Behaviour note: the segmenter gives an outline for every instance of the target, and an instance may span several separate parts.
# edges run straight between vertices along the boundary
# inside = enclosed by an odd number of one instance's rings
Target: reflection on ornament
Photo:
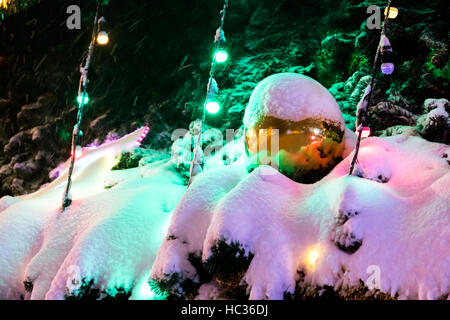
[[[296,181],[306,183],[314,182],[324,174],[333,168],[342,155],[344,147],[343,140],[344,132],[341,128],[340,123],[335,123],[329,120],[311,118],[296,122],[274,118],[275,117],[266,117],[265,120],[254,127],[246,129],[246,148],[251,159],[257,165],[275,163],[279,165],[279,170]]]

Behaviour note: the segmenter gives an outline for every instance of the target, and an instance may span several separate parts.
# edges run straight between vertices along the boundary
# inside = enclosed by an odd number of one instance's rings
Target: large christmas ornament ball
[[[326,175],[341,160],[344,149],[344,137],[345,123],[338,104],[326,88],[316,81],[304,75],[292,73],[282,73],[269,76],[258,84],[252,94],[245,112],[244,119],[246,146],[251,165],[255,167],[264,164],[275,166],[284,174],[297,182],[306,183],[316,182]]]

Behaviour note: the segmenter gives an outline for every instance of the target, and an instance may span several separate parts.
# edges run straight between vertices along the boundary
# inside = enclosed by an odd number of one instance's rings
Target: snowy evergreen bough
[[[382,77],[372,89],[372,103],[364,104],[372,54],[378,41],[366,27],[365,7],[374,3],[346,1],[235,1],[226,38],[232,41],[231,62],[217,74],[223,100],[221,117],[210,117],[208,122],[217,129],[203,125],[201,147],[214,152],[197,154],[205,164],[187,189],[196,135],[193,126],[170,146],[172,129],[187,125],[203,100],[206,71],[205,50],[198,43],[212,35],[196,25],[218,10],[213,3],[194,2],[200,9],[186,15],[192,4],[127,1],[111,6],[111,19],[132,27],[110,29],[118,45],[99,55],[95,65],[90,126],[84,136],[95,143],[85,148],[74,173],[73,204],[62,216],[60,212],[61,194],[67,174],[67,150],[74,114],[72,90],[77,84],[79,56],[86,31],[69,36],[51,14],[65,11],[65,3],[11,0],[8,13],[2,6],[0,14],[12,15],[10,21],[0,19],[4,31],[2,39],[0,117],[0,193],[7,196],[0,199],[0,299],[120,300],[125,299],[326,299],[450,299],[450,236],[449,61],[448,31],[445,1],[431,2],[424,8],[422,1],[412,0],[401,11],[403,22],[389,27],[389,36],[395,49],[396,70],[392,78]],[[306,169],[302,159],[316,167],[303,175],[249,161],[248,129],[272,119],[290,129],[306,130],[312,140],[299,146],[306,152],[299,157],[294,151],[296,170]],[[361,108],[369,110],[372,136],[363,140],[354,173],[347,175],[355,140],[355,121]],[[283,72],[294,78],[315,78],[321,83],[293,90],[268,82],[270,90],[251,95],[262,79]],[[141,129],[121,139],[108,139],[111,128],[121,136],[146,123],[152,123],[147,148],[135,148]],[[244,129],[239,136],[222,148],[221,134],[228,128]],[[314,147],[321,138],[337,145],[336,155],[322,147]],[[252,109],[242,127],[242,118],[249,98]],[[81,3],[92,9],[97,1],[86,0]],[[167,36],[148,29],[160,30],[163,23]],[[129,56],[140,58],[138,65]]]
[[[189,260],[189,252],[201,252],[203,262],[206,266],[212,257],[221,256],[228,260],[225,248],[219,251],[213,248],[219,239],[227,239],[227,243],[238,243],[245,253],[253,256],[247,268],[245,263],[240,263],[241,268],[234,272],[239,284],[247,287],[246,294],[252,299],[276,299],[322,295],[343,299],[353,298],[406,299],[447,299],[450,287],[449,264],[448,197],[434,197],[436,193],[448,192],[449,168],[445,156],[450,151],[447,145],[429,143],[420,138],[403,135],[385,139],[370,138],[363,141],[359,164],[356,171],[357,176],[346,177],[346,170],[351,159],[347,158],[320,182],[310,186],[295,183],[270,168],[261,167],[239,181],[233,180],[240,172],[239,165],[223,167],[223,175],[231,178],[227,182],[228,193],[215,201],[211,192],[201,199],[196,197],[203,185],[213,185],[217,194],[225,190],[217,182],[218,172],[201,175],[183,197],[173,216],[170,232],[177,230],[177,237],[185,243],[165,240],[158,254],[152,274],[153,279],[176,273],[201,283],[199,273]],[[216,293],[216,298],[223,297],[224,292],[213,272],[212,282],[205,282],[199,289],[200,298]],[[372,284],[374,270],[380,270],[379,283]],[[419,174],[423,165],[430,166],[430,172]],[[411,151],[421,149],[421,154],[411,158]],[[191,221],[196,221],[195,232],[190,225]],[[240,269],[245,271],[241,280]]]

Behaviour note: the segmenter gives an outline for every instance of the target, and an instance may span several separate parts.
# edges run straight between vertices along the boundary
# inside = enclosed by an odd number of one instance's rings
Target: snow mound
[[[150,277],[155,281],[166,279],[175,274],[203,285],[199,293],[205,297],[205,285],[215,288],[212,284],[201,283],[201,277],[192,263],[192,254],[200,255],[204,264],[213,257],[213,250],[218,242],[239,243],[244,255],[252,258],[243,278],[251,299],[282,299],[285,293],[293,293],[300,280],[312,286],[330,286],[336,289],[360,286],[361,280],[368,289],[380,291],[400,299],[431,299],[446,298],[450,292],[450,172],[446,157],[450,154],[450,147],[426,141],[420,138],[404,135],[386,138],[369,138],[362,141],[356,176],[347,176],[351,154],[322,180],[312,185],[306,185],[295,183],[270,167],[262,166],[247,175],[241,162],[202,174],[194,182],[182,198],[173,215],[167,238],[163,241]],[[174,291],[182,292],[182,286],[178,285]]]
[[[69,208],[61,212],[63,190],[67,176],[67,165],[62,166],[60,177],[46,187],[33,194],[17,198],[5,197],[0,200],[0,299],[63,299],[69,297],[78,297],[86,292],[82,290],[99,289],[99,299],[108,295],[112,297],[121,292],[134,299],[158,298],[152,292],[147,282],[156,254],[169,226],[172,211],[186,189],[182,179],[176,172],[176,164],[171,160],[163,160],[138,168],[110,172],[115,154],[133,147],[143,132],[139,130],[134,133],[114,142],[91,150],[85,149],[83,156],[76,163],[72,190],[73,202]]]

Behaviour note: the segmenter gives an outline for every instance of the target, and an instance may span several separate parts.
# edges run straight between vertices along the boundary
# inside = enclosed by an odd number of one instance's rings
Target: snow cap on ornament
[[[243,122],[246,128],[253,127],[264,118],[268,116],[284,120],[292,121],[296,122],[310,118],[325,119],[339,123],[344,131],[345,123],[338,104],[329,91],[317,81],[305,75],[294,73],[278,73],[270,76],[261,81],[254,90],[246,108]]]

